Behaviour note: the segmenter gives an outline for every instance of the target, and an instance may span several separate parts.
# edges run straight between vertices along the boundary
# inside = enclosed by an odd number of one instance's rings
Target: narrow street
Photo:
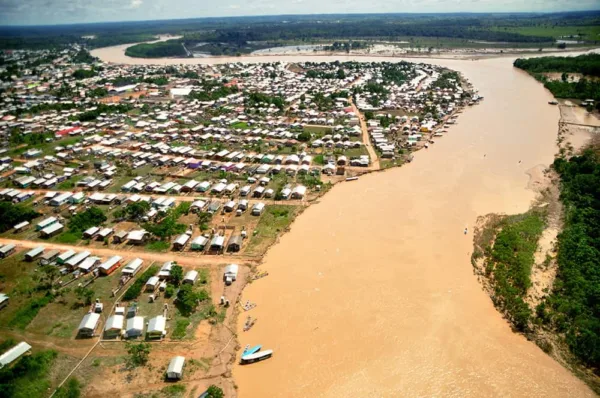
[[[351,103],[354,113],[358,116],[360,124],[362,135],[362,140],[368,152],[371,162],[368,168],[363,168],[363,170],[373,171],[380,169],[380,165],[379,158],[375,150],[371,144],[369,134],[367,127],[365,118],[363,114],[359,110],[353,100],[351,100]]]

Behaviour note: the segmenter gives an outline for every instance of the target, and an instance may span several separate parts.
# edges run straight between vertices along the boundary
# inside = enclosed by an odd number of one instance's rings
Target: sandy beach
[[[307,209],[293,224],[291,230],[268,253],[260,270],[268,271],[270,276],[247,286],[242,298],[259,304],[252,312],[259,322],[248,332],[242,332],[243,321],[238,322],[239,345],[258,344],[276,350],[272,360],[233,369],[240,397],[350,397],[443,396],[447,397],[512,396],[542,397],[595,396],[589,388],[525,338],[512,332],[479,284],[469,261],[473,245],[471,233],[463,235],[465,226],[471,231],[478,216],[490,213],[517,213],[527,211],[536,194],[527,188],[529,177],[526,172],[537,166],[551,164],[555,151],[560,109],[547,104],[553,97],[527,73],[513,68],[511,57],[477,60],[413,60],[438,64],[462,72],[486,99],[480,104],[464,111],[455,127],[427,150],[419,151],[411,165],[361,177],[358,181],[336,185],[320,202]],[[186,63],[249,62],[273,61],[272,56],[227,58],[195,58]],[[316,57],[278,57],[278,61],[309,60],[391,60],[373,57]],[[119,58],[103,58],[108,48],[91,53],[109,62]],[[164,59],[159,63],[184,63],[179,60]]]

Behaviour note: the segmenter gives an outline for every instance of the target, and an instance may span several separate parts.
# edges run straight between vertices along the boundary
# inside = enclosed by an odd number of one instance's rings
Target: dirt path
[[[163,262],[170,261],[177,261],[178,264],[191,266],[221,264],[226,263],[257,263],[258,259],[253,257],[220,255],[190,256],[180,252],[156,253],[144,251],[95,248],[91,248],[90,251],[99,256],[106,257],[117,255],[130,258],[141,258],[142,260]],[[50,249],[65,251],[66,250],[80,250],[84,248],[80,246],[50,243],[42,243],[42,242],[0,238],[0,244],[13,244],[25,248],[34,248],[40,246]]]
[[[380,169],[379,157],[371,144],[369,134],[364,116],[358,109],[356,105],[352,99],[351,101],[351,105],[355,114],[358,116],[362,133],[362,140],[368,152],[369,156],[371,160],[371,165],[363,170],[371,171]]]

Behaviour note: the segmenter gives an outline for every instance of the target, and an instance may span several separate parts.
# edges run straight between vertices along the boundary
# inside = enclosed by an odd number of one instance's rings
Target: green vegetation
[[[58,355],[56,351],[50,350],[35,353],[31,355],[25,356],[18,360],[14,366],[0,369],[0,396],[14,398],[24,398],[41,397],[46,396],[50,385],[49,376],[52,366]]]
[[[244,103],[245,107],[252,107],[267,106],[272,104],[281,110],[284,108],[285,104],[283,98],[279,96],[270,96],[266,94],[258,92],[252,92],[247,94]]]
[[[208,300],[210,297],[208,293],[204,288],[198,291],[194,291],[193,286],[189,284],[185,284],[180,287],[177,297],[176,306],[183,316],[189,316],[195,312],[198,303]]]
[[[277,236],[289,226],[296,216],[299,208],[295,206],[281,205],[269,205],[261,217],[256,227],[254,235],[252,236],[247,248],[246,253],[251,254],[262,253],[276,240]]]
[[[149,243],[145,245],[145,249],[152,252],[164,252],[168,251],[171,245],[169,241],[162,241],[157,241],[149,242]]]
[[[47,294],[41,297],[31,299],[23,306],[18,310],[10,321],[8,325],[10,327],[19,329],[24,330],[31,322],[37,315],[41,309],[51,302],[55,298],[52,294],[48,292]]]
[[[72,75],[74,78],[79,80],[93,77],[97,75],[97,74],[93,69],[89,70],[83,69],[77,69]]]
[[[207,390],[206,393],[207,393],[206,398],[223,398],[224,396],[223,390],[219,387],[214,385],[210,385]]]
[[[126,343],[126,349],[129,356],[127,359],[127,364],[129,368],[133,368],[146,365],[148,362],[151,349],[151,345],[149,343],[142,342],[138,343]]]
[[[162,388],[161,392],[165,397],[170,398],[175,398],[184,397],[184,395],[186,391],[186,386],[182,384],[175,384]]]
[[[185,337],[187,329],[191,322],[187,319],[178,319],[175,326],[174,330],[171,336],[172,339],[182,339]]]
[[[236,85],[226,86],[222,83],[212,80],[204,80],[199,83],[199,88],[192,90],[188,96],[188,98],[203,101],[213,101],[227,96],[233,94],[237,93],[239,91]]]
[[[68,380],[68,382],[58,389],[54,395],[54,397],[59,398],[79,398],[81,395],[81,384],[77,378],[73,377]]]
[[[575,57],[546,57],[527,59],[518,59],[514,62],[514,66],[522,69],[534,75],[539,81],[543,82],[545,87],[557,98],[586,99],[592,99],[596,101],[600,101],[600,81],[596,79],[592,80],[582,78],[575,82],[568,81],[567,77],[567,73],[579,73],[585,76],[600,77],[600,54],[588,54]],[[561,80],[551,80],[542,74],[548,72],[564,73]],[[599,110],[600,105],[596,104]]]
[[[157,274],[160,268],[156,265],[152,265],[134,281],[132,285],[128,289],[123,296],[123,300],[130,301],[136,299],[140,294],[142,290],[149,278]]]
[[[162,241],[167,241],[174,235],[183,233],[186,229],[186,225],[182,224],[177,221],[180,216],[188,213],[191,205],[189,202],[181,202],[175,209],[171,209],[163,219],[156,223],[144,223],[143,228],[158,238]]]
[[[76,241],[81,238],[84,231],[92,227],[100,225],[108,219],[101,209],[97,207],[92,207],[71,217],[68,224],[69,231],[58,236],[59,240],[64,243],[70,243],[74,239]]]
[[[0,233],[7,231],[14,227],[16,225],[24,221],[30,221],[34,219],[40,215],[29,206],[25,205],[16,205],[9,202],[4,202],[0,202],[0,214],[2,214],[2,217],[0,217]]]
[[[544,57],[524,59],[520,58],[514,61],[514,66],[531,73],[556,72],[579,73],[584,75],[600,77],[600,54],[592,54],[581,55],[574,57]]]
[[[130,57],[147,58],[176,57],[186,57],[187,53],[179,40],[168,40],[163,42],[149,43],[141,43],[127,48],[125,54]]]
[[[554,163],[554,168],[561,176],[561,197],[566,211],[564,228],[558,238],[558,272],[552,292],[545,305],[537,309],[542,319],[559,333],[565,336],[570,349],[582,362],[596,369],[600,364],[600,307],[598,303],[598,292],[600,288],[600,216],[600,156],[597,150],[589,150],[568,160],[558,158]]]
[[[523,215],[507,217],[499,226],[500,230],[497,234],[492,248],[486,264],[486,275],[491,278],[494,291],[493,301],[501,310],[505,312],[517,330],[524,331],[528,329],[531,311],[524,299],[531,284],[530,276],[534,260],[534,254],[537,249],[538,241],[544,227],[544,218],[538,211],[532,211]]]

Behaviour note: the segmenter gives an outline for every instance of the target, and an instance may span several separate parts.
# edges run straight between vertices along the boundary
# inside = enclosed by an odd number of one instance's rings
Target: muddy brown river
[[[572,397],[595,396],[589,388],[523,336],[513,333],[475,278],[470,260],[473,227],[477,217],[493,212],[516,213],[527,211],[535,195],[527,189],[527,169],[553,162],[559,110],[546,103],[553,98],[541,85],[523,72],[513,68],[511,57],[479,60],[419,59],[413,61],[439,64],[462,72],[486,99],[481,104],[465,110],[448,134],[426,150],[420,151],[410,165],[361,177],[358,181],[339,184],[295,221],[290,231],[268,253],[261,268],[270,275],[247,286],[243,297],[259,304],[250,314],[259,320],[250,332],[242,332],[242,318],[238,334],[241,346],[259,344],[274,350],[274,356],[267,361],[233,369],[240,397]],[[279,57],[275,60],[387,60],[391,58],[357,57]],[[114,47],[92,52],[106,61],[130,62]],[[276,59],[268,56],[227,59],[193,59],[188,62],[271,61]],[[158,60],[162,63],[179,63],[183,60]],[[468,225],[469,235],[462,234]]]

